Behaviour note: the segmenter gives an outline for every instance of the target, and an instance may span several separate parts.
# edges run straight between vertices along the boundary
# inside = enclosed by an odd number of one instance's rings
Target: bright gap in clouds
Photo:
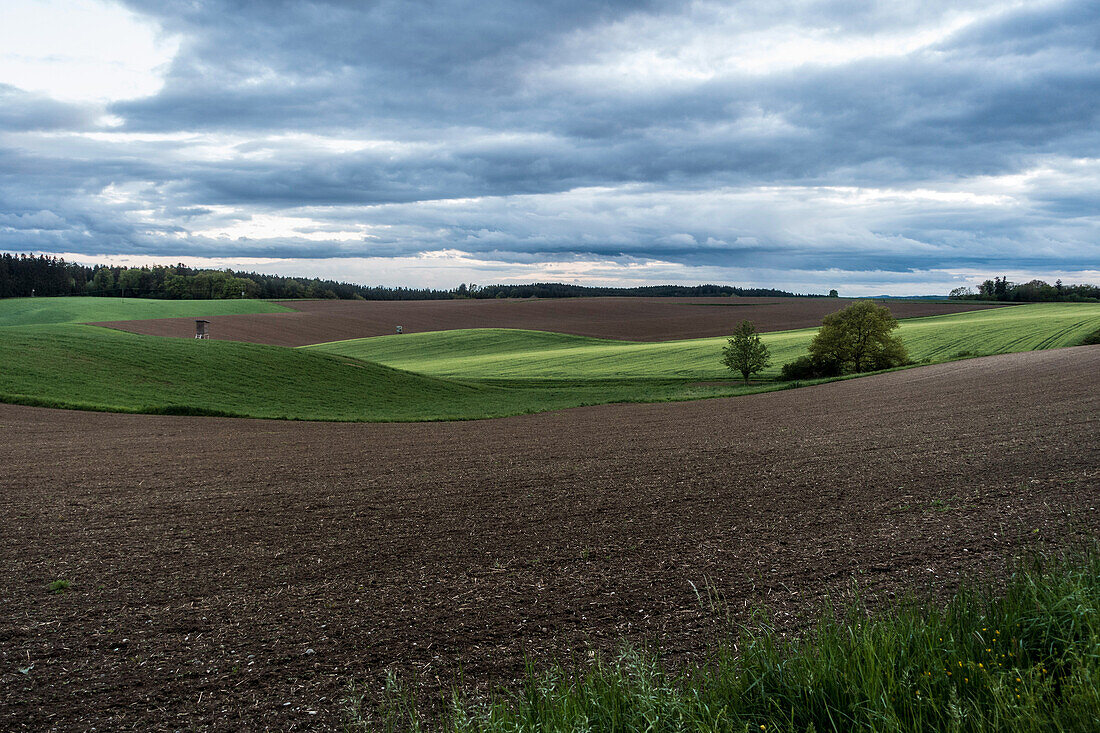
[[[878,31],[844,27],[842,23],[821,28],[819,21],[803,22],[793,10],[789,21],[754,28],[752,5],[746,8],[725,2],[696,2],[682,16],[657,16],[641,13],[626,20],[573,34],[555,57],[581,60],[539,65],[531,72],[531,85],[596,84],[600,90],[638,89],[664,85],[694,84],[737,75],[763,76],[786,72],[803,66],[832,67],[866,60],[898,58],[929,49],[968,27],[991,20],[1021,6],[1040,4],[1038,0],[1014,0],[1010,2],[979,2],[977,8],[927,12],[928,18],[906,27]],[[593,57],[584,56],[591,49],[599,49]]]
[[[231,239],[262,239],[287,237],[322,242],[328,241],[349,242],[374,238],[366,225],[346,223],[335,225],[305,217],[262,213],[250,214],[237,212],[231,207],[216,205],[209,208],[218,216],[228,217],[229,221],[216,224],[208,228],[195,228],[190,233],[194,236]]]
[[[4,0],[0,30],[0,82],[65,101],[101,103],[150,95],[158,91],[163,83],[163,71],[179,49],[179,38],[163,36],[158,27],[116,3],[97,0]]]

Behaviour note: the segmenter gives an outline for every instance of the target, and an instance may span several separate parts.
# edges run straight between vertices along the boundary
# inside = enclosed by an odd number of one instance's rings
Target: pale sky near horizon
[[[931,294],[1003,274],[1014,280],[1100,281],[1100,7],[1094,2],[732,2],[546,0],[542,2],[409,2],[402,0],[246,3],[193,0],[0,0],[0,250],[57,254],[76,261],[145,264],[176,262],[333,278],[368,284],[428,286],[544,280],[617,285],[708,282],[848,294]]]

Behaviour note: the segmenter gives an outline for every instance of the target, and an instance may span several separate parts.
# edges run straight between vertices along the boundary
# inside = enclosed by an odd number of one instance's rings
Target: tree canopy
[[[887,307],[866,300],[859,301],[840,311],[825,317],[821,328],[811,343],[809,350],[812,361],[821,364],[837,364],[842,371],[859,372],[883,369],[908,363],[908,354],[900,339],[891,333],[898,326],[898,322]]]

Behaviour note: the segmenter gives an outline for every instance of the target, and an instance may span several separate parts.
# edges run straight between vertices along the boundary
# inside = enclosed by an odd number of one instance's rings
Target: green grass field
[[[130,412],[224,415],[319,420],[394,421],[485,418],[616,401],[654,401],[730,395],[746,392],[740,385],[694,386],[675,380],[603,380],[569,383],[505,385],[439,379],[322,352],[226,341],[149,337],[72,323],[0,328],[0,401],[32,405]]]
[[[0,300],[0,402],[116,411],[357,421],[475,419],[613,402],[649,402],[737,395],[785,387],[781,382],[741,385],[718,362],[724,338],[660,343],[632,343],[520,330],[469,330],[381,337],[294,349],[245,343],[141,336],[77,323],[86,320],[210,315],[284,310],[262,301],[162,301],[85,298]],[[944,361],[965,352],[975,355],[1072,345],[1100,327],[1100,304],[1041,304],[905,321],[900,332],[916,360]],[[773,352],[773,365],[764,376],[775,376],[781,364],[803,353],[814,331],[810,329],[764,335]]]
[[[508,380],[647,379],[703,380],[728,378],[730,374],[718,361],[724,337],[655,343],[613,341],[533,331],[494,329],[475,329],[388,336],[329,343],[302,348],[372,361],[397,368],[446,378]],[[1074,345],[1100,326],[1100,304],[1050,303],[903,320],[898,332],[914,361],[938,362],[966,356],[986,355]],[[763,334],[762,339],[771,349],[772,365],[762,376],[777,378],[781,365],[805,353],[816,328]]]
[[[261,300],[157,300],[133,298],[63,297],[41,298],[13,298],[0,300],[0,327],[10,326],[167,318],[259,313],[291,312],[288,308]]]

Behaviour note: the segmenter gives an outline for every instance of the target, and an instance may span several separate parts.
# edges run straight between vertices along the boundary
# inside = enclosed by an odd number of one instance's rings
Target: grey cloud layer
[[[77,105],[65,104],[43,96],[29,93],[7,84],[0,82],[0,131],[39,131],[81,129],[93,123],[93,115],[90,110]]]
[[[1093,2],[1050,3],[1001,10],[996,3],[924,3],[899,11],[896,3],[807,2],[803,3],[465,2],[129,2],[184,39],[160,94],[103,109],[121,119],[119,127],[97,127],[96,112],[0,86],[0,248],[64,252],[268,256],[392,256],[451,248],[522,262],[536,256],[652,257],[691,265],[897,271],[931,267],[1089,268],[1099,260],[1098,167],[1087,162],[1100,156],[1100,6]],[[705,58],[729,28],[731,45],[803,27],[837,42],[899,38],[955,21],[963,10],[979,19],[918,49],[758,69],[710,68]],[[245,240],[204,235],[248,216],[273,213],[313,220],[313,228]],[[892,191],[875,202],[838,201],[828,188],[840,186]],[[366,224],[371,234],[358,241],[319,241],[310,235]],[[904,195],[924,188],[979,195],[974,201]],[[654,64],[651,77],[629,67],[617,76],[615,63]],[[326,138],[353,141],[345,148],[325,147]],[[1022,184],[997,181],[1027,174]]]

